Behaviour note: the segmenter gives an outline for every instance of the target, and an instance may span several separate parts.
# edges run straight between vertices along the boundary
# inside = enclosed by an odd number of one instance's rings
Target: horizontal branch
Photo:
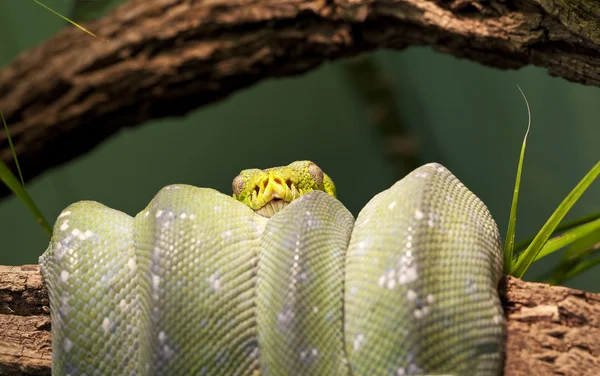
[[[130,0],[103,18],[84,26],[101,37],[96,39],[76,28],[70,27],[50,38],[43,44],[24,53],[0,72],[0,109],[5,113],[27,181],[45,170],[83,154],[123,127],[138,125],[147,120],[169,116],[180,116],[203,105],[217,101],[262,79],[300,74],[316,67],[327,60],[350,56],[378,48],[402,49],[410,45],[430,45],[439,51],[501,68],[517,68],[530,64],[546,67],[550,74],[589,85],[600,85],[600,5],[592,0],[311,0],[161,0]],[[5,134],[0,131],[0,159],[15,170]],[[7,194],[6,187],[0,187],[0,197]]]
[[[511,277],[506,277],[503,301],[507,318],[506,358],[504,374],[512,376],[548,375],[581,376],[600,375],[600,295],[567,288],[527,282]],[[48,298],[37,265],[12,266],[0,266],[0,375],[49,375],[51,358],[50,318],[48,312]]]

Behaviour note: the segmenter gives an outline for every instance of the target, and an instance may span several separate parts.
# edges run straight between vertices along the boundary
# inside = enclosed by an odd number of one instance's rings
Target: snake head
[[[335,197],[336,191],[332,180],[314,163],[310,161],[296,161],[287,166],[275,167],[262,170],[254,168],[241,171],[239,175],[235,177],[232,183],[233,197],[245,204],[262,216],[269,218],[284,208],[292,201],[313,190],[321,190]]]

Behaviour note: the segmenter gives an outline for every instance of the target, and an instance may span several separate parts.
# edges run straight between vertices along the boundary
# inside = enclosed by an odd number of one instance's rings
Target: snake
[[[243,170],[232,182],[233,195],[184,184],[166,185],[136,217],[93,201],[79,201],[68,206],[57,217],[49,245],[38,261],[50,297],[53,375],[313,375],[346,376],[461,375],[494,376],[503,373],[505,320],[498,290],[502,272],[502,246],[497,226],[485,204],[440,163],[426,163],[372,198],[355,218],[339,200],[333,180],[312,161],[296,161],[287,166]]]

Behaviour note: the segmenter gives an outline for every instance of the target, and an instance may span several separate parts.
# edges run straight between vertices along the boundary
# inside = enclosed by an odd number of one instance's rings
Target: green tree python
[[[301,160],[284,167],[244,170],[233,181],[233,198],[215,190],[184,185],[170,185],[159,191],[146,208],[134,217],[92,201],[80,201],[69,206],[58,216],[49,247],[39,260],[49,292],[52,328],[52,375],[325,375],[329,376],[474,375],[501,375],[503,362],[504,316],[497,289],[502,271],[502,251],[497,226],[485,205],[443,166],[433,163],[420,167],[369,201],[356,218],[337,200],[333,182],[315,163]]]

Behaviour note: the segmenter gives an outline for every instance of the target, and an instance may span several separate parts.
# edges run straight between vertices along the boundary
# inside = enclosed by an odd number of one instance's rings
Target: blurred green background
[[[125,130],[80,158],[46,173],[28,184],[30,192],[51,224],[65,206],[79,199],[95,200],[133,215],[144,208],[158,190],[167,184],[184,183],[214,188],[229,194],[232,178],[243,168],[282,165],[298,159],[312,159],[336,181],[340,200],[356,215],[369,199],[398,180],[397,170],[384,149],[385,139],[373,124],[356,88],[349,80],[342,61],[336,61],[299,77],[265,81],[214,105],[202,108],[182,118],[168,118]],[[413,48],[403,51],[378,51],[372,55],[395,91],[395,104],[401,115],[401,121],[419,140],[421,147],[417,155],[419,164],[437,160],[447,167],[486,203],[504,235],[511,201],[519,150],[527,122],[526,107],[516,85],[520,85],[528,97],[532,110],[533,127],[528,142],[517,225],[517,240],[533,235],[582,176],[599,160],[600,130],[600,88],[584,86],[549,76],[544,69],[530,67],[515,71],[501,71],[433,52],[430,48]],[[3,67],[22,51],[38,44],[65,25],[64,21],[29,0],[0,1],[0,63]],[[36,262],[48,243],[46,236],[20,202],[11,197],[0,201],[0,264],[13,265]],[[45,4],[64,14],[83,19],[98,16],[109,7],[102,1],[82,2],[73,14],[73,0],[46,0]],[[600,182],[596,182],[569,214],[568,219],[600,211]],[[567,286],[600,292],[600,268],[595,268],[568,282]],[[549,257],[531,268],[525,279],[534,279],[556,262],[557,257]]]

